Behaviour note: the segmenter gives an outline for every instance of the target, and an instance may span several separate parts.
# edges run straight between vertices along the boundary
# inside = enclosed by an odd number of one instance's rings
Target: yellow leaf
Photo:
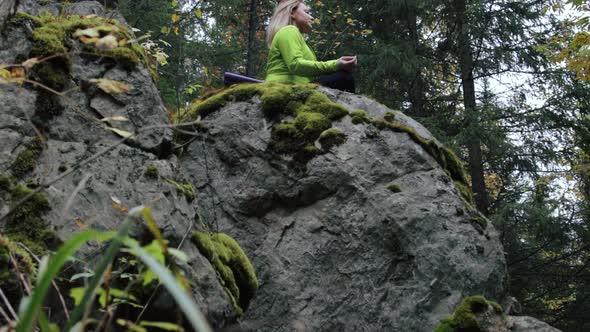
[[[168,64],[167,60],[168,56],[168,55],[162,52],[158,52],[153,55],[156,60],[159,64],[163,66]]]
[[[10,71],[5,69],[4,70],[4,65],[0,64],[0,77],[3,78],[10,78]]]
[[[202,17],[203,13],[201,8],[197,8],[195,11],[195,16],[200,20],[202,20]]]
[[[96,43],[99,39],[96,37],[92,37],[92,38],[84,36],[82,36],[78,38],[82,43],[87,44]]]
[[[27,60],[22,63],[22,66],[29,69],[33,67],[34,66],[39,63],[39,59],[35,57]]]
[[[133,136],[133,134],[124,130],[119,129],[111,127],[106,127],[106,129],[111,131],[124,138],[128,138]],[[113,205],[114,207],[114,204]]]
[[[76,218],[74,221],[74,222],[76,225],[77,226],[82,230],[87,228],[88,227],[80,218]]]
[[[107,93],[126,93],[131,90],[131,86],[128,84],[123,82],[107,79],[92,79],[88,82],[96,84],[101,90]]]
[[[177,27],[174,28],[174,33],[177,35],[179,35],[179,28]]]
[[[99,39],[95,44],[96,47],[101,50],[106,50],[113,49],[117,47],[118,47],[118,42],[115,36],[111,35],[108,35],[104,37]]]
[[[171,19],[173,23],[175,23],[179,22],[181,17],[177,13],[173,13],[175,14],[172,14]]]
[[[97,29],[93,28],[90,28],[86,29],[79,29],[74,33],[74,37],[79,37],[83,36],[90,37],[99,37],[100,35],[99,31]]]
[[[11,69],[10,76],[12,78],[24,78],[25,76],[25,71],[23,67],[14,67]]]

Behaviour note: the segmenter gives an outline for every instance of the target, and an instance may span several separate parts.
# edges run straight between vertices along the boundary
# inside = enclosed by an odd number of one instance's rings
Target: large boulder
[[[323,98],[307,96],[301,99],[305,105],[294,113],[270,117],[265,109],[271,97],[281,93],[289,100],[302,93],[268,85],[256,87],[251,99],[244,88],[226,92],[225,103],[219,103],[218,108],[197,106],[206,129],[189,147],[179,162],[195,183],[202,218],[216,231],[227,233],[238,239],[255,266],[261,284],[257,296],[241,322],[253,330],[286,331],[301,323],[309,330],[352,330],[431,331],[464,296],[481,294],[493,299],[502,299],[506,289],[506,269],[503,252],[495,229],[478,214],[457,188],[454,179],[428,147],[439,146],[425,128],[399,112],[393,112],[366,97],[325,89],[320,89],[336,103],[349,109],[351,113],[333,121],[330,126],[345,135],[345,141],[328,149],[323,148],[319,140],[313,144],[317,150],[312,158],[277,152],[278,127],[281,121],[299,121],[297,112],[309,111],[312,106],[304,100]]]

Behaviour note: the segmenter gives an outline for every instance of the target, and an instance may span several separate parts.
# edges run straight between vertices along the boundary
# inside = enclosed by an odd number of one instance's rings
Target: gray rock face
[[[235,237],[251,259],[258,275],[261,286],[242,323],[254,330],[271,331],[290,331],[294,324],[305,325],[308,330],[401,331],[432,331],[442,317],[449,315],[463,296],[483,294],[492,299],[503,298],[506,272],[502,249],[491,224],[481,233],[468,221],[474,211],[457,193],[453,183],[434,159],[404,133],[397,133],[364,124],[353,125],[348,115],[332,125],[348,135],[345,143],[303,165],[298,165],[269,151],[270,132],[260,109],[259,98],[247,102],[232,103],[204,118],[208,132],[190,146],[188,154],[179,161],[197,186],[202,218],[215,230],[227,233]],[[323,89],[335,101],[357,108],[364,106],[371,116],[383,116],[387,109],[363,97]],[[394,193],[386,187],[392,182],[399,185],[401,193]],[[423,127],[416,125],[416,130],[430,136]],[[408,125],[416,123],[400,115]]]
[[[556,329],[545,323],[534,318],[526,316],[509,316],[507,325],[510,327],[510,332],[559,332],[560,330]]]
[[[78,169],[43,190],[52,208],[42,217],[63,241],[83,229],[115,230],[119,228],[128,209],[140,205],[149,206],[164,235],[174,247],[178,246],[188,254],[190,262],[181,266],[191,282],[194,297],[214,327],[222,326],[236,317],[230,299],[218,281],[214,270],[189,239],[192,232],[203,227],[197,223],[196,202],[187,199],[170,180],[181,183],[188,179],[169,150],[172,134],[163,104],[147,70],[141,65],[133,70],[125,70],[119,65],[86,58],[74,54],[64,90],[72,90],[65,96],[49,95],[60,112],[49,117],[40,117],[39,111],[49,103],[48,94],[31,85],[5,84],[0,86],[0,175],[12,175],[12,165],[17,157],[37,136],[33,126],[44,136],[43,150],[34,161],[34,169],[21,177],[18,183],[36,185],[49,183],[74,167]],[[16,59],[28,59],[31,47],[30,36],[32,29],[24,20],[19,23],[9,23],[0,36],[0,63],[15,63]],[[128,83],[133,88],[126,94],[108,94],[89,84],[90,79],[104,79]],[[167,293],[163,292],[154,299],[149,313],[169,313],[171,317],[178,317]],[[105,13],[103,8],[96,2],[75,3],[67,12],[84,15]],[[89,243],[77,253],[78,257],[92,264],[104,250],[103,244]],[[115,146],[121,138],[105,126],[109,126],[139,134],[138,138]],[[19,9],[35,15],[44,9],[36,1],[21,1]],[[0,217],[8,212],[12,204],[7,196],[0,192]],[[139,239],[146,239],[147,229],[143,226],[136,226],[131,233]],[[124,116],[129,122],[99,121],[110,116]],[[158,175],[151,177],[144,175],[148,166],[156,166]],[[108,151],[80,168],[80,163],[108,149]],[[5,231],[5,221],[0,223],[0,233]]]
[[[5,20],[13,13],[15,4],[15,0],[3,0],[0,4],[0,27],[1,29],[4,25]]]

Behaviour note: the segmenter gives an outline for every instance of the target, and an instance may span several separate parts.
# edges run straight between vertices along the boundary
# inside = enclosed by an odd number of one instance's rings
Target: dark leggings
[[[314,83],[319,83],[320,85],[339,90],[354,93],[355,91],[355,85],[354,78],[351,72],[338,71],[332,74],[325,75],[317,77],[314,81]]]

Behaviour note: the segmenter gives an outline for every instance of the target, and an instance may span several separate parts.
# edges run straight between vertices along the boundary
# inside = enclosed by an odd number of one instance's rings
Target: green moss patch
[[[402,191],[400,185],[396,183],[390,183],[389,185],[388,183],[387,189],[394,193],[400,193]]]
[[[204,233],[198,232],[193,233],[193,239],[199,250],[210,262],[218,274],[221,282],[225,288],[235,308],[237,316],[241,316],[248,306],[250,301],[255,295],[258,285],[258,281],[253,267],[250,261],[236,241],[226,234],[221,233],[217,233],[210,236]]]
[[[183,194],[187,200],[188,201],[190,202],[196,199],[196,192],[193,185],[190,183],[180,183],[168,178],[165,178],[166,182],[167,182],[175,186],[177,190],[177,192]]]
[[[184,122],[191,121],[199,117],[203,118],[230,102],[249,100],[256,95],[260,96],[262,110],[266,117],[276,120],[282,116],[290,116],[294,119],[273,125],[269,147],[273,152],[292,156],[296,161],[305,162],[323,152],[315,147],[315,141],[320,138],[321,133],[331,128],[332,122],[341,118],[349,113],[345,107],[332,101],[324,94],[316,90],[317,85],[312,84],[292,85],[273,83],[263,83],[261,84],[241,84],[233,86],[203,100],[199,100],[192,105],[187,112],[178,116],[177,121]]]
[[[154,179],[158,179],[159,175],[159,173],[158,169],[155,165],[151,164],[152,165],[148,165],[144,173],[144,176],[147,178]]]
[[[17,278],[15,273],[18,272],[28,276],[35,276],[36,268],[30,255],[23,249],[7,237],[1,234],[0,235],[0,267],[0,284],[5,284],[8,280]]]
[[[49,228],[49,224],[42,218],[43,214],[50,209],[49,203],[46,197],[40,193],[35,194],[22,204],[15,206],[19,201],[31,193],[32,189],[22,185],[18,184],[9,189],[11,204],[14,210],[7,223],[5,229],[5,235],[15,242],[21,242],[37,255],[44,255],[49,250],[55,249],[61,242],[54,232]]]
[[[331,128],[321,133],[319,138],[319,142],[324,150],[328,150],[337,145],[343,144],[346,140],[346,135],[340,130],[335,128]]]
[[[395,118],[395,113],[393,112],[386,112],[386,114],[384,116],[384,120],[388,122],[394,122]]]
[[[36,273],[36,268],[30,255],[23,249],[7,237],[7,236],[0,234],[0,284],[5,294],[14,307],[18,307],[18,301],[25,296],[23,284],[21,277],[22,274],[29,280],[33,281]]]
[[[453,315],[442,320],[440,324],[436,327],[435,332],[481,332],[482,330],[476,317],[492,309],[496,314],[501,315],[502,313],[502,308],[497,303],[486,300],[483,296],[472,296],[464,299],[454,312]]]
[[[37,136],[32,142],[27,145],[25,149],[19,153],[14,161],[11,166],[12,173],[15,177],[20,178],[24,177],[27,174],[35,169],[37,161],[41,154],[43,150],[44,146],[42,140]]]
[[[371,120],[368,116],[367,112],[363,110],[358,109],[350,112],[351,119],[353,124],[368,123],[372,122],[371,121]]]

